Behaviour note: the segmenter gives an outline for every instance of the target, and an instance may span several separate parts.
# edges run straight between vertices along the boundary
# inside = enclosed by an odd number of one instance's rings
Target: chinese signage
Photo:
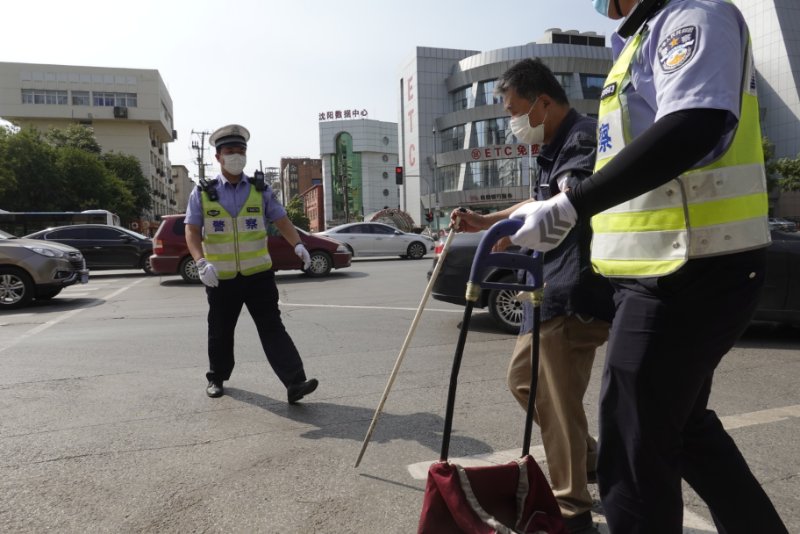
[[[347,109],[343,110],[331,111],[323,112],[319,112],[319,121],[337,120],[348,119],[366,118],[369,115],[366,109],[359,110],[357,109]]]
[[[469,151],[471,161],[476,161],[491,160],[525,156],[529,155],[533,156],[537,156],[540,150],[540,146],[536,144],[532,145],[518,144],[509,144],[507,145],[499,145],[482,148],[474,148]]]

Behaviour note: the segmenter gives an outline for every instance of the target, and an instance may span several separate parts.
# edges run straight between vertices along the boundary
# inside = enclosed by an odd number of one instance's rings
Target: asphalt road
[[[0,532],[367,532],[414,533],[421,508],[425,466],[439,457],[446,391],[462,309],[430,300],[360,467],[353,466],[365,434],[425,288],[430,259],[420,260],[366,260],[319,280],[292,273],[278,274],[284,321],[303,357],[308,375],[320,379],[320,389],[297,406],[288,406],[285,391],[267,364],[248,313],[243,311],[236,337],[237,366],[222,398],[210,400],[205,394],[206,347],[205,320],[207,308],[203,287],[184,285],[178,277],[148,277],[133,271],[93,273],[89,285],[69,288],[53,300],[15,312],[0,312]],[[800,532],[800,457],[797,444],[800,433],[800,329],[760,326],[752,329],[720,365],[711,402],[793,532]],[[514,338],[495,329],[486,312],[475,312],[464,355],[450,457],[468,457],[473,461],[499,461],[519,453],[524,416],[507,391],[503,380]],[[705,505],[686,488],[685,531],[703,533],[714,531]],[[596,433],[597,396],[603,356],[599,355],[586,401],[591,427]],[[544,462],[534,430],[534,452]]]

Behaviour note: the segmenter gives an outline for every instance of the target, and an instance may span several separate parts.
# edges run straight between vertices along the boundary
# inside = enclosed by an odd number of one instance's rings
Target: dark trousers
[[[210,368],[206,375],[208,380],[220,382],[229,379],[235,363],[234,356],[234,332],[243,304],[247,308],[256,326],[262,346],[268,361],[278,377],[285,386],[302,382],[306,379],[302,361],[292,340],[282,322],[278,302],[278,292],[272,270],[248,276],[239,275],[232,280],[220,280],[217,288],[205,287],[209,304],[208,323],[208,352]]]
[[[610,336],[601,390],[598,471],[600,495],[611,532],[629,534],[682,533],[683,509],[681,486],[682,477],[708,505],[720,533],[782,533],[787,532],[770,500],[752,474],[732,438],[727,434],[715,412],[707,408],[714,370],[751,321],[764,280],[765,249],[691,261],[676,273],[656,279],[615,280],[616,312]]]

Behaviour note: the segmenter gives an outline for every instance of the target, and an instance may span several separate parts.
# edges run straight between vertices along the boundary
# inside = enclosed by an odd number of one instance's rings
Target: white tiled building
[[[395,181],[395,168],[398,164],[397,147],[397,123],[365,119],[321,120],[319,124],[320,147],[325,205],[326,228],[359,218],[367,217],[385,208],[398,208],[398,188]],[[347,188],[342,187],[346,182]]]
[[[173,121],[173,109],[172,100],[158,70],[110,68],[81,66],[13,63],[0,63],[0,117],[22,126],[32,126],[44,131],[53,127],[65,128],[74,123],[85,124],[92,127],[96,138],[104,152],[113,151],[133,156],[139,160],[144,176],[151,182],[153,210],[144,217],[154,221],[158,215],[181,212],[185,207],[177,204],[169,157],[168,144],[176,138]]]

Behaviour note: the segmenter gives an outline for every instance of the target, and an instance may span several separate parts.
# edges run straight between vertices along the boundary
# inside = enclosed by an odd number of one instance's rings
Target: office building
[[[175,197],[168,146],[177,136],[173,122],[172,100],[163,80],[157,70],[18,63],[0,63],[0,116],[20,126],[34,127],[42,131],[54,128],[65,128],[75,123],[90,126],[104,153],[112,151],[133,156],[139,160],[143,174],[152,187],[152,211],[143,215],[144,220],[156,221],[158,216],[182,210]]]
[[[459,206],[494,212],[530,197],[530,177],[538,147],[519,144],[510,132],[508,116],[499,97],[494,95],[495,80],[520,59],[538,57],[549,66],[564,87],[571,104],[580,112],[596,116],[600,92],[612,62],[612,50],[605,46],[605,37],[591,32],[583,33],[550,29],[538,42],[486,52],[418,47],[410,61],[402,69],[400,82],[399,159],[405,171],[405,183],[400,194],[401,206],[420,224],[426,224],[426,215],[432,211],[434,230],[448,226],[450,209]]]

